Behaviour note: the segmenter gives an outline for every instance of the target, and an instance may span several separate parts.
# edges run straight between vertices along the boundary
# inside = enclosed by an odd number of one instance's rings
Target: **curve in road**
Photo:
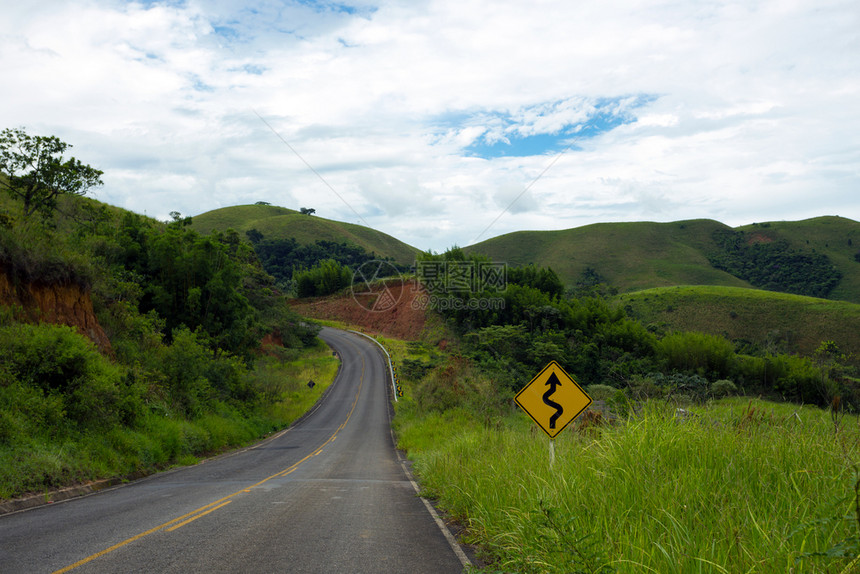
[[[341,356],[341,370],[321,403],[296,425],[250,448],[87,497],[0,517],[0,572],[357,572],[460,573],[469,560],[440,528],[419,497],[396,452],[391,438],[387,367],[375,343],[352,333],[326,328],[319,335]]]

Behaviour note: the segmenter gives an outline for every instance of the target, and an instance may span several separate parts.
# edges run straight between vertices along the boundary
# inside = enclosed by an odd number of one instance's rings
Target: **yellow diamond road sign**
[[[514,397],[517,403],[551,438],[555,438],[563,429],[591,404],[592,400],[585,392],[562,368],[557,362],[552,361]]]

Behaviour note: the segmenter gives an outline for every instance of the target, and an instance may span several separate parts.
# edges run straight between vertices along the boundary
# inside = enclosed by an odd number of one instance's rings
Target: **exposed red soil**
[[[76,284],[61,285],[55,284],[31,284],[20,286],[14,286],[2,268],[0,268],[0,305],[22,308],[23,318],[29,321],[40,321],[74,327],[82,334],[92,339],[103,353],[112,354],[111,344],[105,332],[96,319],[89,291]]]
[[[366,290],[355,288],[346,292],[326,297],[296,300],[292,305],[293,309],[302,315],[311,318],[340,321],[345,323],[362,327],[366,332],[404,340],[419,340],[425,325],[425,312],[426,292],[415,281],[395,281]]]

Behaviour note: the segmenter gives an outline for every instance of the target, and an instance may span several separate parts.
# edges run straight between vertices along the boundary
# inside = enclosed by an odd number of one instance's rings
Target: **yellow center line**
[[[310,458],[319,454],[326,445],[334,441],[337,435],[348,423],[353,413],[362,389],[365,367],[365,362],[362,354],[362,366],[359,385],[354,398],[351,408],[343,422],[325,442],[312,453],[304,457],[286,469],[268,477],[258,482],[188,513],[125,540],[61,569],[57,570],[52,574],[63,574],[110,553],[111,552],[147,536],[160,530],[165,529],[170,532],[199,518],[223,507],[230,503],[233,497],[246,492],[275,478],[286,476],[294,471],[301,464]]]
[[[227,500],[227,501],[204,512],[197,514],[186,520],[167,529],[168,532],[171,532],[191,522],[225,506],[231,503],[233,500]]]

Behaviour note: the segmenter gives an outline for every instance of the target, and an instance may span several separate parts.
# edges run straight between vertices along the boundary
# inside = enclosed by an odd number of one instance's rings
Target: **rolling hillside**
[[[833,263],[843,274],[841,281],[827,298],[832,299],[860,302],[860,262],[854,258],[860,251],[860,223],[847,218],[837,217],[819,217],[795,222],[784,221],[754,224],[737,228],[737,231],[742,231],[760,238],[773,241],[782,239],[798,249],[806,249],[827,255]]]
[[[693,331],[722,335],[731,340],[745,340],[765,348],[809,355],[825,340],[832,340],[845,352],[856,352],[860,346],[860,304],[758,290],[720,286],[680,286],[649,289],[617,296],[615,300],[629,315],[658,332]]]
[[[637,222],[633,223],[604,223],[557,231],[524,231],[507,234],[464,248],[468,252],[482,253],[511,265],[533,264],[552,267],[568,286],[575,285],[587,270],[594,270],[603,281],[623,293],[644,289],[680,285],[709,285],[753,288],[750,282],[726,271],[714,268],[711,258],[726,252],[718,238],[735,237],[745,246],[782,242],[806,258],[825,254],[842,278],[827,297],[860,303],[860,264],[854,258],[860,247],[860,223],[841,217],[820,217],[797,222],[760,223],[734,229],[714,220],[695,220],[666,223]]]
[[[381,257],[392,257],[395,262],[407,265],[413,263],[418,250],[386,234],[364,226],[321,218],[314,215],[308,216],[294,210],[276,206],[254,205],[231,206],[207,212],[192,218],[192,228],[203,234],[233,228],[245,239],[245,232],[254,229],[258,230],[268,239],[280,239],[293,238],[301,244],[308,244],[320,240],[351,243],[358,246]]]
[[[709,220],[694,220],[670,223],[603,223],[557,231],[521,231],[500,236],[466,248],[466,252],[479,252],[514,266],[532,263],[553,268],[567,285],[575,284],[586,269],[592,268],[609,284],[624,292],[660,286],[699,284],[750,286],[745,282],[710,266],[705,253],[714,246],[712,235],[715,230],[730,228],[718,222]]]

